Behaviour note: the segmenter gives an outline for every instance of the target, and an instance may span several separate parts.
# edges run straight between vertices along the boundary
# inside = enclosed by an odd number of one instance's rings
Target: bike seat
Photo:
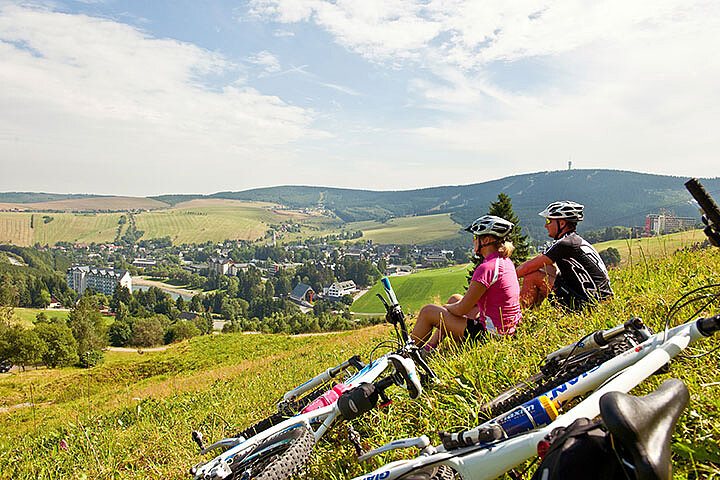
[[[602,420],[613,437],[632,458],[637,480],[670,480],[672,476],[672,468],[670,460],[670,440],[676,424],[682,412],[689,402],[689,392],[683,382],[677,379],[667,379],[654,392],[642,397],[637,397],[620,392],[611,392],[602,396],[599,403]]]

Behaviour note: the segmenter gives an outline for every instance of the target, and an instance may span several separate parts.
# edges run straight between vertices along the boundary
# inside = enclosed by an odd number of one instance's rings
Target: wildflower
[[[64,450],[66,450],[68,449],[68,445],[66,441],[63,438],[59,443],[59,447]]]

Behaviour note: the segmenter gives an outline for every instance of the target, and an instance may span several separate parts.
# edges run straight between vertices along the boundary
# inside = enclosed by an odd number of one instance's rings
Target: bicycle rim
[[[315,441],[312,431],[302,424],[289,430],[280,433],[263,442],[245,457],[236,465],[231,465],[234,480],[286,480],[303,467],[312,453]]]

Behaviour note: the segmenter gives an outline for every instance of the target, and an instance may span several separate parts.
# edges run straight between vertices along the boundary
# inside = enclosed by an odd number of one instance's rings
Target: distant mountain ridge
[[[465,225],[487,212],[489,203],[495,200],[499,192],[504,192],[512,198],[514,209],[525,229],[537,238],[544,238],[543,221],[537,214],[549,203],[556,200],[573,200],[586,205],[586,219],[581,225],[581,230],[597,229],[614,225],[630,226],[643,224],[647,213],[658,213],[662,209],[680,216],[698,217],[698,212],[689,202],[691,197],[683,186],[688,177],[681,177],[602,169],[583,169],[540,172],[512,176],[486,182],[467,185],[446,186],[400,191],[379,191],[307,186],[277,186],[238,191],[226,191],[208,195],[183,194],[151,196],[146,198],[172,205],[198,198],[215,198],[273,202],[295,208],[324,207],[346,222],[369,220],[385,221],[393,217],[447,213],[460,225]],[[0,193],[0,203],[29,203],[108,196],[21,192]],[[708,191],[720,202],[720,178],[700,178]]]
[[[238,192],[219,192],[209,197],[276,202],[298,208],[323,205],[345,221],[382,220],[392,217],[441,213],[450,213],[453,220],[464,226],[485,213],[490,202],[496,200],[499,191],[512,197],[513,208],[525,227],[537,238],[544,238],[543,221],[537,214],[549,203],[556,200],[572,200],[586,205],[586,217],[581,230],[597,229],[614,225],[630,226],[644,224],[645,215],[659,212],[662,208],[679,216],[699,216],[697,210],[688,202],[691,198],[683,183],[689,178],[604,169],[584,169],[540,172],[518,175],[471,185],[446,186],[404,191],[374,191],[302,186],[285,186],[261,188]],[[717,198],[720,191],[720,178],[700,178],[706,189]]]

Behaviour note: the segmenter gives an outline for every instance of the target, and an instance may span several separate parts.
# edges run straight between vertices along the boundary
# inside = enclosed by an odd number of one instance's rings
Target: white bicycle
[[[515,387],[490,403],[501,410],[511,403],[526,398],[528,391],[544,390],[542,394],[470,430],[452,434],[440,433],[442,444],[433,446],[426,435],[394,441],[359,457],[361,461],[390,450],[414,447],[421,450],[415,459],[396,461],[353,480],[478,480],[495,478],[538,454],[538,446],[553,428],[569,425],[578,418],[594,418],[600,414],[604,395],[611,392],[628,392],[662,367],[693,343],[720,330],[720,314],[693,319],[673,328],[668,328],[669,323],[679,310],[702,303],[694,315],[712,308],[717,311],[720,302],[720,285],[711,285],[691,291],[674,304],[666,320],[666,330],[651,335],[638,318],[612,329],[596,332],[549,355],[546,364],[582,364],[584,358],[588,368],[566,381],[545,390],[543,384],[535,385],[531,380]],[[628,448],[632,457],[626,460],[628,465],[660,472],[669,472],[669,437],[682,410],[668,407],[680,403],[687,390],[675,384],[664,388],[656,397],[663,397],[662,401],[648,397],[644,404],[648,421],[661,424],[663,429],[649,433]],[[555,407],[594,390],[592,394],[566,413],[559,416]],[[626,425],[621,428],[648,430],[649,425]],[[613,354],[611,350],[622,345],[629,346],[623,353]],[[596,365],[591,360],[610,356]],[[637,478],[668,478],[661,475]],[[627,402],[617,397],[612,401]],[[612,395],[603,401],[609,403]],[[606,406],[605,410],[616,408]]]
[[[366,365],[356,355],[336,367],[327,370],[301,385],[285,393],[276,413],[246,429],[237,435],[206,446],[200,432],[194,431],[191,435],[204,454],[220,448],[224,452],[207,462],[200,462],[189,471],[196,480],[237,479],[280,480],[288,478],[303,467],[312,453],[314,445],[337,421],[353,419],[373,409],[378,402],[390,403],[384,391],[393,384],[407,388],[410,398],[415,399],[422,393],[422,383],[435,381],[436,376],[420,356],[420,351],[409,337],[403,313],[388,278],[381,279],[389,302],[378,294],[386,308],[386,319],[395,326],[397,342],[383,342],[374,348],[373,353],[380,347],[390,347],[394,350],[376,359],[371,358]],[[352,437],[353,431],[350,427],[351,441],[360,449],[359,440]],[[416,364],[420,369],[420,375],[417,374]]]

